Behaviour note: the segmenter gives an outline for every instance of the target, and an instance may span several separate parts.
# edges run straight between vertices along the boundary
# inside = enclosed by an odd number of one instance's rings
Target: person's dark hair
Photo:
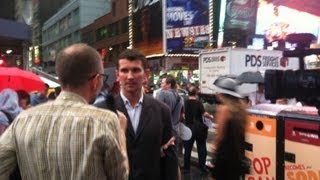
[[[170,87],[173,89],[177,88],[176,87],[176,82],[175,77],[171,75],[168,75],[164,78],[167,78],[165,80],[166,84],[170,84]]]
[[[30,94],[27,92],[23,90],[17,90],[16,92],[18,96],[19,101],[20,100],[23,99],[27,99],[27,104],[30,104]]]
[[[46,90],[47,89],[51,88],[50,87],[49,84],[45,83]]]
[[[198,90],[195,86],[191,86],[188,90],[188,95],[191,96],[196,96],[198,92]]]
[[[62,87],[58,86],[54,88],[55,90],[55,95],[56,97],[60,94],[61,90],[61,88]]]
[[[133,61],[138,60],[142,61],[143,68],[146,69],[148,68],[147,60],[145,56],[145,55],[138,51],[134,49],[127,49],[125,50],[120,54],[118,58],[117,69],[119,69],[119,60],[122,59],[126,59],[130,61]]]
[[[55,100],[56,98],[55,92],[50,92],[48,96],[48,99],[51,100]]]
[[[79,87],[85,84],[93,74],[99,73],[100,69],[101,57],[99,53],[94,48],[82,43],[78,44],[74,44],[66,48],[59,52],[56,58],[56,64],[55,69],[61,83],[62,87],[69,86],[75,88]]]

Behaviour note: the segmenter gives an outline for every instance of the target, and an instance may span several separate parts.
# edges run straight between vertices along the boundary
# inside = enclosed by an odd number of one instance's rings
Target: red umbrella
[[[45,89],[46,88],[44,83],[40,78],[39,76],[29,71],[27,71],[14,67],[0,67],[0,91],[6,88],[10,88],[14,90],[24,90],[28,92],[37,91],[41,91]]]

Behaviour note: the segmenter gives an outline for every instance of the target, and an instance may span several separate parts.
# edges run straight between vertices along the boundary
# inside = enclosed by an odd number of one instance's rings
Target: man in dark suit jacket
[[[142,87],[148,78],[147,63],[145,56],[137,51],[128,49],[121,53],[118,60],[116,74],[121,87],[120,95],[116,96],[114,100],[116,109],[124,113],[128,120],[128,126],[126,132],[127,151],[128,155],[130,169],[129,176],[129,180],[157,180],[168,179],[173,180],[177,179],[178,173],[178,161],[174,146],[174,139],[172,134],[171,113],[168,107],[164,104],[156,100],[149,96],[143,94]],[[106,103],[101,103],[96,106],[106,108]]]

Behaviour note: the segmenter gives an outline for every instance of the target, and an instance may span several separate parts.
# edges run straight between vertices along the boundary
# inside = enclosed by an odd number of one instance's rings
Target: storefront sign
[[[175,57],[173,58],[166,58],[165,61],[165,68],[167,71],[172,70],[193,70],[198,69],[198,59],[196,58],[189,58]]]

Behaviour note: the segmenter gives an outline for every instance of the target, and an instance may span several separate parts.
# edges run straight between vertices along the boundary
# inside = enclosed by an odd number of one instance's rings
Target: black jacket
[[[128,125],[126,133],[127,150],[128,154],[130,170],[129,175],[129,180],[160,180],[167,179],[173,180],[177,179],[178,161],[174,146],[170,146],[170,148],[164,152],[167,154],[164,158],[160,158],[160,147],[167,142],[172,136],[171,113],[168,107],[161,102],[151,97],[145,95],[143,98],[142,110],[136,135],[135,133],[124,103],[120,95],[115,97],[115,105],[116,109],[124,113],[128,120]],[[106,103],[100,103],[95,106],[99,107],[106,108]]]

